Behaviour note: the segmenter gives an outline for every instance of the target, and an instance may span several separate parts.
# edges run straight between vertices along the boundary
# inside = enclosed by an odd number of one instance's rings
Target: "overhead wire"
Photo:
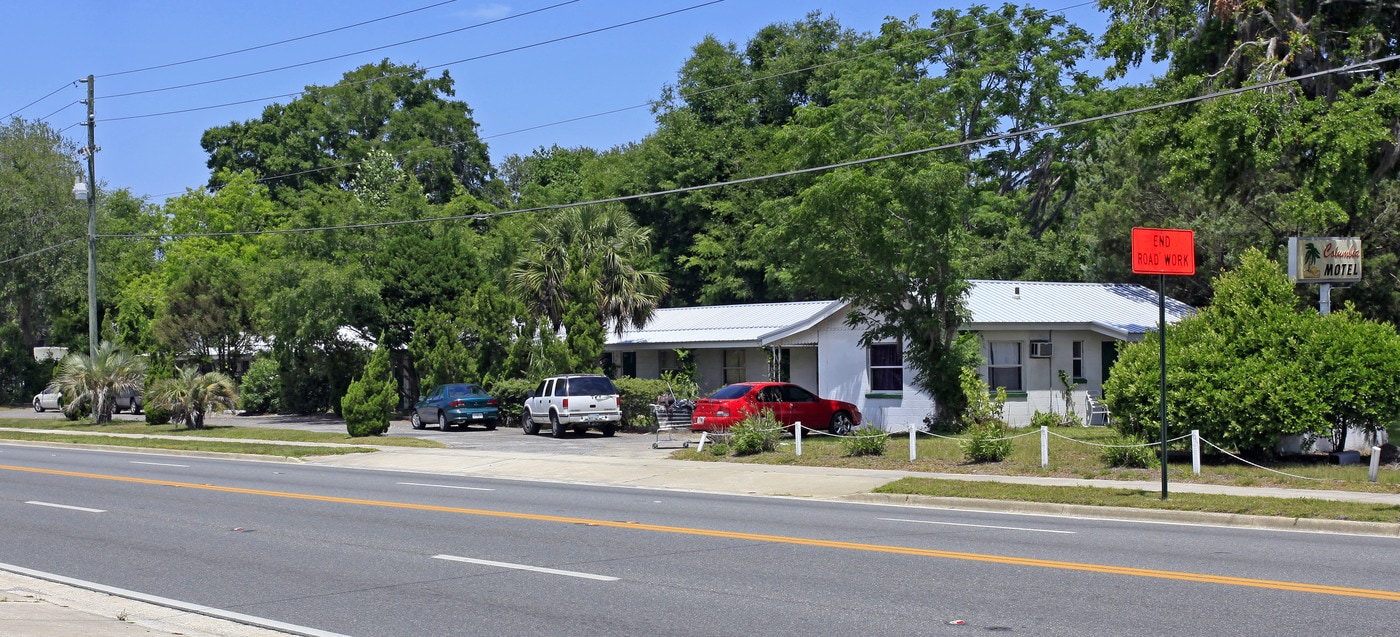
[[[419,67],[411,71],[390,74],[353,82],[337,83],[334,87],[352,86],[371,83],[382,80],[489,58],[587,36],[666,17],[720,3],[727,0],[708,0],[708,1],[674,10],[559,37],[443,63]],[[174,114],[213,109],[282,97],[302,95],[305,91],[291,93],[213,105],[153,113],[105,118],[98,121],[103,123],[164,116]]]
[[[932,38],[800,68],[765,75],[729,84],[706,89],[681,93],[682,99],[691,99],[703,95],[785,76],[809,71],[927,44],[940,40],[981,30],[990,25],[982,26],[941,34]],[[487,140],[638,109],[651,107],[652,101],[517,129],[481,136],[477,139]],[[288,173],[263,177],[255,180],[260,183],[354,166],[363,161],[349,161]],[[461,142],[452,142],[408,151],[394,155],[394,159],[401,159],[413,153],[428,150],[437,150],[457,146]],[[1073,9],[1097,4],[1097,0],[1088,1],[1049,10],[1045,13],[1062,13]],[[157,197],[179,195],[180,191],[153,195]],[[153,117],[159,114],[140,117]]]
[[[1364,66],[1400,60],[1399,54],[1340,67],[1201,95],[1058,123],[896,153],[762,175],[644,193],[488,213],[478,213],[431,218],[342,225],[266,230],[214,232],[210,233],[108,234],[96,235],[103,238],[158,239],[286,234],[408,225],[448,221],[483,220],[526,213],[558,210],[593,205],[622,202],[697,191],[833,170],[988,143],[1175,107],[1269,88],[1331,74],[1350,72]]]
[[[251,47],[174,62],[96,75],[95,77],[112,77],[166,68],[238,54],[285,44],[362,26],[422,11],[457,2],[459,0],[445,0],[430,5],[327,30]],[[76,81],[61,86],[48,94],[25,105],[5,116],[7,120],[21,112],[76,84]]]
[[[0,265],[9,263],[57,249],[61,248],[65,246],[84,239],[84,237],[78,237],[25,254],[1,260]]]
[[[580,0],[568,0],[555,4],[438,33],[393,43],[298,63],[267,69],[185,84],[106,95],[103,99],[114,99],[194,87],[257,76],[321,63],[440,37],[524,17],[579,2]]]
[[[75,81],[65,84],[44,96],[33,101],[6,115],[4,119],[8,120],[23,111],[45,100],[54,95],[75,85],[76,85],[77,81]]]
[[[96,77],[111,77],[167,68],[239,54],[312,38],[358,27],[438,7],[456,2],[458,0],[446,0],[432,4],[389,15],[335,28],[273,42],[215,54],[174,62],[96,75]]]

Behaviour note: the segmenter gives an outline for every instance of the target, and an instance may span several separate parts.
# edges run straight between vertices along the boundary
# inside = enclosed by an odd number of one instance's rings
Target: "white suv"
[[[614,436],[622,420],[619,393],[609,377],[593,374],[572,374],[549,377],[543,380],[536,389],[528,394],[522,413],[523,432],[527,435],[538,434],[542,422],[550,423],[552,437],[562,437],[566,428],[572,428],[576,434],[581,434],[591,427],[598,429],[605,436]]]

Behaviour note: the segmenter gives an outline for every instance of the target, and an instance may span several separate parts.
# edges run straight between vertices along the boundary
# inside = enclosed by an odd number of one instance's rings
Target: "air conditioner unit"
[[[1049,341],[1031,341],[1030,346],[1029,354],[1031,358],[1050,358],[1052,355],[1052,343]]]

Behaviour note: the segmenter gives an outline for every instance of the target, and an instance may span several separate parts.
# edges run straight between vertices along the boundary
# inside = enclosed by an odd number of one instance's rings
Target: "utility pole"
[[[79,152],[86,156],[89,188],[88,206],[88,301],[90,355],[95,362],[98,346],[98,323],[96,269],[96,199],[97,183],[95,177],[95,154],[99,149],[95,144],[95,126],[94,105],[95,99],[94,76],[90,75],[80,81],[87,84],[87,113],[88,145]]]

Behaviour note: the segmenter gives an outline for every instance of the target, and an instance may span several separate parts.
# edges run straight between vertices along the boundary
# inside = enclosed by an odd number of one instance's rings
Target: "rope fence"
[[[1037,430],[999,438],[981,439],[986,442],[1008,441],[1040,434],[1041,440],[1041,467],[1048,467],[1049,461],[1048,439],[1052,436],[1070,442],[1092,447],[1106,449],[1149,448],[1162,446],[1162,441],[1136,444],[1107,444],[1081,440],[1051,431],[1047,426],[1042,426]],[[1277,474],[1302,480],[1317,481],[1327,481],[1328,479],[1303,476],[1266,467],[1242,458],[1199,436],[1198,430],[1192,430],[1191,433],[1166,440],[1168,444],[1190,439],[1193,475],[1201,475],[1201,453],[1200,446],[1202,442],[1225,456],[1250,466]],[[882,436],[887,440],[895,435],[904,433],[884,430],[850,434],[837,434],[825,429],[814,429],[797,422],[792,429],[795,443],[794,448],[796,455],[802,456],[803,437],[821,436],[834,439],[848,439],[865,438],[874,435]],[[917,460],[917,441],[919,436],[961,442],[968,439],[920,430],[918,424],[910,423],[908,427],[907,434],[909,442],[909,458],[911,462]],[[1370,481],[1376,482],[1375,463],[1380,451],[1378,447],[1373,455]],[[708,431],[701,438],[699,450],[703,448],[710,435]],[[771,428],[763,431],[774,432],[785,432],[784,428]]]

